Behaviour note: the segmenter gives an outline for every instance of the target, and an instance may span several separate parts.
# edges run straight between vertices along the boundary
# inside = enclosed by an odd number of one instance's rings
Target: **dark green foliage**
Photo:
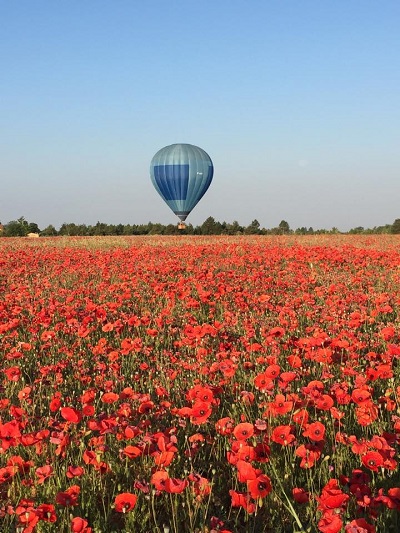
[[[282,219],[278,226],[268,229],[262,227],[256,218],[247,226],[242,226],[235,220],[231,223],[217,221],[210,215],[200,226],[192,226],[189,222],[184,229],[178,229],[178,225],[172,223],[165,225],[160,223],[134,224],[109,224],[99,221],[94,225],[63,223],[58,231],[52,224],[41,231],[36,223],[27,221],[23,216],[17,220],[8,222],[3,227],[0,223],[0,236],[9,237],[16,237],[25,236],[29,233],[39,233],[42,237],[65,236],[79,236],[154,235],[289,235],[337,234],[341,233],[356,234],[400,234],[400,219],[396,219],[393,224],[388,224],[371,228],[366,228],[359,226],[351,229],[347,232],[342,232],[336,227],[329,229],[313,229],[313,227],[300,227],[294,230],[290,228],[289,223]]]
[[[400,219],[396,219],[392,225],[391,228],[391,233],[394,234],[400,234]]]

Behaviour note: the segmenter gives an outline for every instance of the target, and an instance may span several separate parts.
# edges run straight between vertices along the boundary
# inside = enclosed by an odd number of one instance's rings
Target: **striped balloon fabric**
[[[174,144],[163,148],[156,153],[151,162],[150,171],[151,179],[155,188],[170,208],[183,222],[203,196],[208,189],[213,178],[214,168],[210,157],[205,151],[198,147],[190,144]]]

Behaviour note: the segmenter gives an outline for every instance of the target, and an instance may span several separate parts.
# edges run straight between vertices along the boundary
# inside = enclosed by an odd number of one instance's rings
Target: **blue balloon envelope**
[[[150,174],[153,185],[170,208],[183,222],[203,196],[209,187],[213,178],[214,168],[210,157],[205,151],[198,147],[190,144],[175,144],[165,147],[158,151],[151,160]]]

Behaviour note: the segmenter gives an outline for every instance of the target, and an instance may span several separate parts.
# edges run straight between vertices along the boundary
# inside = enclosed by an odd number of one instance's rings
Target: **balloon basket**
[[[183,222],[179,222],[177,227],[178,227],[179,230],[183,230],[186,229],[186,224]]]

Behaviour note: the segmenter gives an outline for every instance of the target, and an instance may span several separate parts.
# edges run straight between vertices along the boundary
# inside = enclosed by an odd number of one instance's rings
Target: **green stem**
[[[286,500],[288,505],[288,509],[294,518],[301,531],[305,531],[305,530],[290,500],[287,495],[283,486],[280,480],[277,472],[273,464],[271,462],[270,464],[271,468],[283,494]]]

